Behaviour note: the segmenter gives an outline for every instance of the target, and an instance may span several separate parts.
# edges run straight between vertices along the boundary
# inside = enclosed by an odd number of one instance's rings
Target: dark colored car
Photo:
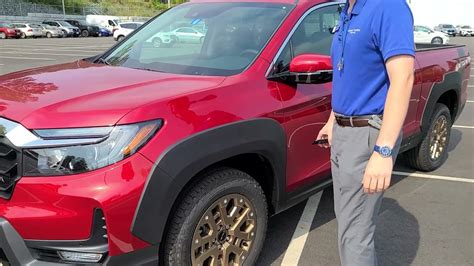
[[[102,37],[108,37],[112,35],[111,31],[110,31],[106,28],[100,28],[99,30],[101,38]]]
[[[456,36],[457,34],[457,30],[453,25],[449,24],[440,24],[434,28],[436,29],[434,30],[440,31],[449,35],[450,36]]]
[[[44,21],[43,24],[46,24],[51,26],[60,28],[64,33],[65,36],[70,37],[79,37],[81,33],[80,29],[77,27],[72,25],[65,21],[59,20],[56,20],[52,21]]]
[[[291,207],[331,184],[329,150],[311,144],[331,113],[332,69],[329,53],[333,37],[332,30],[338,23],[341,3],[319,0],[301,0],[207,1],[189,1],[164,12],[100,56],[65,64],[32,69],[0,76],[0,136],[0,259],[15,265],[31,265],[43,263],[98,263],[117,265],[254,265],[263,245],[269,216]],[[451,127],[465,106],[471,66],[470,55],[463,45],[417,45],[414,87],[404,128],[402,150],[415,168],[425,171],[436,169],[446,160]],[[197,29],[207,28],[202,42],[178,43],[171,47],[155,47],[152,40],[159,32],[168,33],[184,24]]]
[[[18,29],[16,29],[9,24],[0,22],[0,39],[13,38],[20,38],[21,36],[21,31]]]
[[[72,25],[78,27],[80,30],[82,38],[83,37],[87,37],[91,36],[98,37],[100,36],[100,29],[98,26],[92,25],[91,25],[85,21],[77,20],[71,20],[67,19],[65,21]]]

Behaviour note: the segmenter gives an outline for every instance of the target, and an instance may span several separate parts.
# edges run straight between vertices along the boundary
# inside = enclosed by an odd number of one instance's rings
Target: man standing
[[[329,145],[322,145],[327,148],[331,145],[331,154],[335,211],[338,222],[338,239],[341,265],[360,266],[377,265],[374,241],[375,225],[384,191],[389,187],[394,163],[400,147],[402,128],[408,108],[414,79],[414,61],[415,49],[413,31],[413,16],[405,0],[348,0],[340,19],[340,26],[336,28],[332,47],[333,75],[333,98],[332,103],[333,111],[327,123],[319,133],[318,139],[328,139]]]

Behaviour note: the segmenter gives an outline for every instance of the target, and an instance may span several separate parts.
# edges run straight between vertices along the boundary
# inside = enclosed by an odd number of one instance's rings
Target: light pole
[[[65,0],[62,0],[63,15],[65,17],[66,14],[65,9]]]
[[[172,7],[171,6],[171,0],[168,0],[168,8]],[[64,1],[65,0],[63,0],[63,1]]]

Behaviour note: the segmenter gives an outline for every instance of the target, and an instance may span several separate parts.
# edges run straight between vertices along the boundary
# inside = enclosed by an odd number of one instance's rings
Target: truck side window
[[[340,13],[342,9],[340,5],[333,5],[317,9],[312,12],[305,17],[298,27],[275,63],[274,73],[278,73],[288,71],[291,60],[298,55],[308,53],[326,55],[330,55],[330,51],[333,37],[332,30],[339,24]]]
[[[338,23],[339,17],[339,5],[334,5],[315,10],[305,18],[296,31],[291,39],[294,51],[294,56],[306,53],[320,54],[325,55],[330,55],[330,51],[333,37],[332,30]]]

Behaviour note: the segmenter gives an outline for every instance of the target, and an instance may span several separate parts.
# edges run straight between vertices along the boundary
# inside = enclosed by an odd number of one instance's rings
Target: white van
[[[87,15],[86,18],[86,22],[90,23],[88,24],[96,25],[102,28],[107,28],[112,33],[114,29],[118,27],[119,23],[120,22],[119,17],[114,16],[96,15]]]

